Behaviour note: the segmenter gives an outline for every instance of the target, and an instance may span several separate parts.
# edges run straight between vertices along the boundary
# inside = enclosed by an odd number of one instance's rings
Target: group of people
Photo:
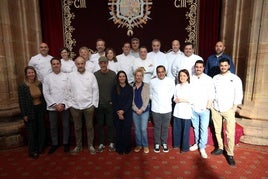
[[[44,152],[45,142],[45,133],[44,116],[47,109],[50,125],[51,147],[47,153],[53,154],[59,146],[58,127],[58,119],[60,114],[62,122],[64,151],[69,153],[70,118],[73,121],[76,145],[71,153],[76,154],[82,150],[82,128],[84,120],[86,128],[88,149],[91,154],[104,151],[106,146],[111,151],[115,151],[121,154],[128,154],[132,150],[131,137],[131,128],[134,123],[136,146],[133,152],[139,152],[143,149],[143,153],[149,153],[147,130],[148,121],[151,115],[154,126],[154,152],[159,153],[162,147],[163,152],[169,152],[168,140],[168,128],[173,118],[173,148],[178,149],[182,152],[193,151],[199,149],[202,158],[208,158],[205,148],[207,143],[210,114],[214,125],[218,146],[210,154],[215,155],[223,154],[225,149],[227,160],[230,165],[235,165],[234,157],[235,113],[237,106],[242,103],[243,93],[241,79],[234,74],[234,66],[231,58],[224,53],[225,47],[222,41],[217,42],[215,48],[216,53],[210,56],[205,63],[202,58],[194,53],[194,46],[190,43],[185,44],[183,53],[180,49],[180,42],[176,40],[172,41],[172,48],[170,52],[164,53],[160,51],[161,43],[158,39],[152,40],[152,51],[148,52],[146,46],[140,46],[139,38],[134,38],[129,42],[124,43],[122,49],[123,53],[117,56],[113,48],[106,48],[104,39],[97,39],[96,44],[97,53],[91,54],[87,47],[80,47],[79,56],[73,61],[70,56],[70,51],[66,47],[60,50],[61,59],[50,56],[47,43],[40,43],[40,53],[30,59],[29,63],[25,70],[25,82],[19,86],[19,102],[22,115],[28,131],[29,156],[35,158]],[[226,119],[227,146],[225,147],[221,136],[223,119]],[[190,125],[194,127],[195,144],[189,146]],[[94,137],[94,120],[95,120],[99,143],[96,150],[93,143]],[[107,125],[107,138],[104,130]]]

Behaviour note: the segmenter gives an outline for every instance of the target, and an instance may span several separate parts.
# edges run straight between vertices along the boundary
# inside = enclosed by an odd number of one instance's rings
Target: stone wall
[[[268,130],[268,112],[267,108],[268,104],[268,95],[267,91],[268,87],[268,60],[267,62],[268,56],[268,0],[239,0],[235,1],[231,0],[223,0],[222,27],[221,36],[227,47],[227,53],[231,55],[235,62],[237,74],[243,81],[244,93],[244,99],[243,104],[238,111],[239,115],[243,117],[243,119],[237,121],[244,127],[245,135],[241,140],[246,143],[262,145],[268,145],[268,135],[260,131]]]
[[[38,52],[38,45],[41,41],[40,17],[38,0],[1,0],[0,3],[1,10],[0,11],[0,127],[1,131],[0,136],[0,148],[7,147],[9,145],[13,146],[20,145],[22,141],[19,135],[19,128],[23,126],[22,122],[19,118],[18,96],[17,92],[18,84],[22,82],[24,78],[24,68],[28,63],[30,57]]]

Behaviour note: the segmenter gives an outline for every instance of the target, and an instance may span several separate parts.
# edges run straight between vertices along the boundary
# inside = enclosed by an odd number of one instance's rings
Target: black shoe
[[[39,156],[40,155],[45,153],[44,149],[40,149],[38,152]]]
[[[216,149],[212,151],[211,154],[214,155],[219,155],[223,154],[223,149]]]
[[[70,151],[69,145],[68,144],[64,144],[64,152],[66,152],[66,153]]]
[[[52,145],[49,151],[48,150],[48,154],[51,154],[55,152],[58,146]]]
[[[185,153],[189,151],[190,150],[181,150],[180,153]]]
[[[29,154],[29,157],[36,159],[39,157],[38,153],[37,152],[33,152],[35,153]]]
[[[230,166],[235,166],[235,161],[233,157],[234,156],[231,156],[227,155],[226,157],[227,161]]]

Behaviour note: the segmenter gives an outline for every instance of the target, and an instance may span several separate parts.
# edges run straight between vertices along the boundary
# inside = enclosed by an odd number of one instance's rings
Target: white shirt
[[[70,72],[67,85],[68,102],[68,106],[73,107],[73,108],[82,110],[91,107],[93,104],[96,108],[98,107],[99,97],[99,92],[97,80],[93,74],[87,71],[83,72],[82,74],[77,71],[75,71],[71,73]]]
[[[175,80],[175,76],[172,73],[172,69],[173,63],[177,63],[178,66],[180,66],[182,59],[184,55],[180,50],[177,52],[172,51],[166,54],[167,58],[166,56],[168,62],[168,66],[167,73],[168,77],[169,77]]]
[[[197,60],[201,60],[203,61],[202,57],[198,56],[199,55],[192,54],[192,55],[188,57],[184,55],[181,61],[181,63],[178,62],[178,63],[175,62],[174,61],[172,69],[174,71],[172,72],[174,76],[177,76],[179,71],[183,69],[189,70],[188,71],[191,77],[194,73],[194,65]]]
[[[123,53],[117,56],[116,57],[118,61],[119,65],[118,64],[119,68],[117,69],[122,70],[127,74],[128,82],[131,83],[134,81],[133,70],[133,65],[135,58],[134,56],[130,55],[131,54],[126,55]]]
[[[135,58],[139,58],[139,51],[135,52],[132,50],[130,51],[130,55],[134,56]]]
[[[31,58],[28,64],[29,66],[33,66],[35,69],[36,70],[38,79],[42,82],[43,82],[45,76],[52,72],[51,67],[50,61],[53,57],[49,55],[45,56],[41,55],[42,54],[38,54],[32,57]]]
[[[43,84],[43,91],[44,97],[46,101],[47,105],[47,110],[54,111],[55,111],[54,107],[52,106],[55,104],[60,104],[60,103],[65,105],[65,109],[67,107],[66,97],[66,92],[68,75],[65,73],[61,72],[58,74],[57,74],[53,72],[51,73],[45,77]]]
[[[192,107],[194,111],[199,112],[206,110],[208,102],[208,101],[212,101],[214,98],[214,87],[213,83],[212,78],[204,73],[202,73],[200,77],[193,75],[191,78],[192,94]]]
[[[166,57],[166,55],[162,52],[160,51],[156,52],[152,51],[148,53],[147,57],[153,60],[154,66],[154,71],[153,76],[156,76],[157,72],[156,74],[156,67],[160,65],[163,65],[165,68],[167,72],[168,67],[168,63]]]
[[[154,112],[159,113],[168,113],[172,111],[172,102],[171,100],[174,93],[175,88],[175,84],[173,80],[170,78],[166,77],[162,80],[158,79],[160,78],[155,78],[150,81],[150,97],[152,102],[152,106],[151,110]]]
[[[144,60],[143,60],[140,58],[136,58],[134,61],[133,69],[134,71],[139,68],[142,67],[145,69],[144,74],[143,82],[148,83],[148,85],[152,77],[154,70],[155,66],[154,68],[153,60],[149,58],[147,58]]]
[[[177,98],[179,98],[187,100],[189,102],[182,102],[176,103],[175,108],[174,106],[173,116],[178,117],[176,118],[187,119],[191,119],[192,115],[191,101],[191,97],[192,93],[191,90],[191,86],[188,82],[184,84],[177,84],[175,88],[174,96],[174,100]]]
[[[61,72],[66,73],[68,73],[72,72],[76,70],[76,66],[73,60],[70,59],[66,61],[67,60],[61,59]]]
[[[105,52],[103,55],[100,55],[99,53],[95,53],[91,55],[89,60],[92,62],[93,62],[94,66],[93,73],[99,70],[100,68],[98,63],[98,59],[102,56],[105,56]]]
[[[215,90],[215,97],[214,101],[213,106],[217,111],[224,112],[232,108],[234,104],[235,105],[238,105],[242,103],[243,95],[242,83],[240,78],[237,75],[233,74],[229,71],[228,73],[223,75],[219,74],[213,77],[213,82]]]
[[[113,71],[117,74],[117,73],[119,70],[118,71],[119,67],[119,63],[118,62],[110,61],[108,63],[108,69],[112,70]]]
[[[86,62],[86,67],[85,65],[86,71],[93,73],[95,72],[94,69],[95,69],[95,65],[92,61],[88,60]]]

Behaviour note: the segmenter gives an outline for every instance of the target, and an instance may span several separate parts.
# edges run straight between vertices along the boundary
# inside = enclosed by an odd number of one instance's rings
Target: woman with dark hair
[[[105,54],[106,58],[107,56],[108,62],[108,69],[109,69],[115,72],[116,74],[119,70],[118,63],[116,56],[116,54],[113,48],[107,48]]]
[[[178,83],[175,88],[174,99],[172,100],[176,103],[175,106],[173,114],[174,118],[173,129],[173,134],[174,148],[179,148],[181,149],[181,153],[189,151],[189,135],[191,123],[192,110],[190,102],[191,100],[191,94],[190,77],[189,72],[185,69],[183,69],[179,71],[178,76]]]
[[[29,156],[36,159],[38,158],[39,154],[44,152],[45,138],[45,131],[44,116],[46,105],[43,95],[42,90],[42,86],[41,82],[37,78],[36,70],[31,66],[27,66],[24,71],[25,75],[25,79],[24,83],[19,86],[18,90],[19,104],[22,116],[27,128],[28,138]]]
[[[129,85],[126,73],[123,71],[119,71],[117,74],[116,80],[116,84],[112,92],[112,96],[113,114],[116,131],[116,151],[120,154],[124,154],[122,153],[128,154],[131,150],[131,135],[132,115],[132,111],[131,106],[132,108],[133,92],[133,88]]]
[[[68,48],[64,47],[62,48],[61,48],[59,52],[62,58],[61,61],[61,72],[65,73],[69,73],[75,70],[76,68],[74,61],[72,60],[70,56],[71,54],[70,50]]]

